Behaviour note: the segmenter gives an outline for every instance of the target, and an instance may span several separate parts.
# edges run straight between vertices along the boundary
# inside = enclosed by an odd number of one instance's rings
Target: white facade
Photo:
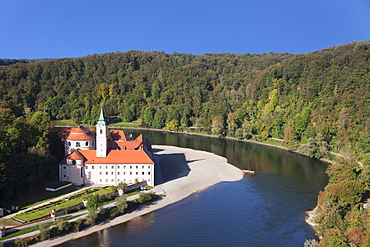
[[[138,182],[147,181],[147,185],[154,186],[154,164],[132,164],[128,165],[118,164],[86,164],[85,167],[86,181],[87,183],[103,185],[116,185],[122,182],[128,184],[132,184]]]
[[[65,154],[67,155],[78,149],[83,150],[94,150],[95,148],[95,139],[90,139],[92,140],[65,140]]]

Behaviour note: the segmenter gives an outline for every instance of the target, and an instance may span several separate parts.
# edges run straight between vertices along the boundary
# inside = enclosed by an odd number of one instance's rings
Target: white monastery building
[[[154,169],[155,165],[153,159],[151,144],[147,138],[141,135],[135,139],[121,130],[108,130],[104,118],[103,111],[101,110],[99,119],[96,125],[96,135],[92,134],[89,129],[82,126],[75,128],[63,128],[65,152],[66,157],[59,163],[59,180],[71,182],[77,185],[84,184],[115,185],[121,182],[129,184],[146,181],[148,185],[154,186]],[[108,141],[108,134],[111,140]]]

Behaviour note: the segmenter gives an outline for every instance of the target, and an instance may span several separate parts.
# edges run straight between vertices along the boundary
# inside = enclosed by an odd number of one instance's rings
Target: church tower
[[[103,111],[101,108],[100,116],[98,121],[96,125],[96,157],[106,157],[107,155],[107,128],[106,123],[104,119]]]

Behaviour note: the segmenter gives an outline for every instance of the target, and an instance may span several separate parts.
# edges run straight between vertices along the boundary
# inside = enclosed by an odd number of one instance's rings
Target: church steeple
[[[106,157],[107,153],[107,128],[105,120],[104,119],[103,110],[101,107],[100,115],[99,119],[96,125],[96,157]]]

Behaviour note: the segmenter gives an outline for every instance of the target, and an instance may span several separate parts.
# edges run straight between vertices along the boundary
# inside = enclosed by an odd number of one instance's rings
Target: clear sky
[[[169,53],[175,52],[196,54],[229,52],[236,53],[258,53],[279,52],[299,53],[310,52],[342,44],[370,39],[370,0],[181,0],[31,0],[0,0],[0,58],[45,58],[78,57],[90,54],[132,50],[154,50]]]

